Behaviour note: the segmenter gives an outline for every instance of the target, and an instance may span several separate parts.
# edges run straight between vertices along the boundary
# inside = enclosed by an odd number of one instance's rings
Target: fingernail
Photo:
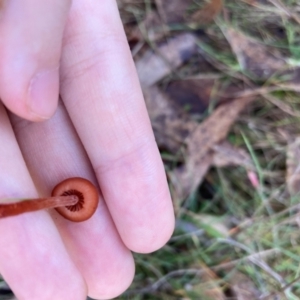
[[[58,68],[42,71],[34,75],[30,82],[28,90],[28,97],[27,101],[28,109],[33,116],[38,119],[47,119],[51,117],[54,113],[57,105],[59,89],[59,77]]]

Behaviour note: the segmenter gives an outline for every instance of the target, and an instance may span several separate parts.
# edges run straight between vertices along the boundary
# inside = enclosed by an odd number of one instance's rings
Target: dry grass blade
[[[300,17],[295,13],[294,13],[283,4],[282,1],[278,0],[267,0],[271,3],[286,15],[291,18],[293,18],[299,25],[300,23]]]
[[[294,285],[298,283],[300,279],[300,277],[297,277],[291,282],[282,287],[280,291],[282,294],[288,289],[290,290],[293,286]],[[275,292],[277,293],[270,293],[269,295],[259,298],[262,300],[271,300],[275,298],[275,296],[278,300],[280,298],[277,298],[281,296],[279,292]],[[294,296],[290,298],[293,299],[299,299],[298,297],[296,298],[296,295],[292,295]],[[288,297],[284,298],[287,299],[291,299]]]
[[[192,34],[186,33],[177,36],[158,46],[154,53],[152,50],[147,51],[136,63],[136,67],[140,81],[141,85],[145,87],[150,86],[156,83],[166,76],[171,73],[175,70],[193,55],[197,52],[196,37]]]
[[[300,88],[299,85],[295,84],[280,84],[272,86],[264,87],[263,87],[251,89],[247,89],[240,92],[235,93],[233,96],[236,97],[247,97],[251,96],[260,95],[265,96],[266,94],[278,91],[291,91],[299,93],[300,92]]]
[[[233,50],[242,69],[247,71],[260,78],[269,78],[273,74],[284,68],[286,64],[285,61],[279,54],[275,55],[268,50],[265,46],[239,31],[233,28],[229,28],[225,29],[224,33]]]
[[[129,294],[144,294],[152,291],[157,290],[169,280],[173,277],[188,275],[192,275],[199,276],[203,275],[206,271],[206,268],[193,268],[189,269],[181,269],[173,271],[160,278],[160,279],[148,286],[142,289],[129,291],[125,294],[131,295]],[[209,267],[210,271],[217,272],[227,270],[233,268],[239,264],[246,261],[254,261],[258,259],[260,260],[267,257],[271,257],[275,256],[281,252],[277,249],[271,249],[269,250],[262,251],[258,253],[252,254],[243,258],[213,266]]]
[[[271,103],[276,106],[284,112],[292,116],[296,117],[300,117],[300,114],[296,111],[291,108],[288,104],[284,102],[269,94],[264,94],[263,97]]]

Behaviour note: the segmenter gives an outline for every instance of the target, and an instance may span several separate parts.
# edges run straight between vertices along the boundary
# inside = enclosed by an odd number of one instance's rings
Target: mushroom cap
[[[79,199],[75,205],[55,208],[57,212],[65,218],[74,222],[79,222],[84,221],[88,219],[93,215],[97,208],[99,200],[99,194],[95,186],[89,181],[83,178],[77,177],[69,178],[63,181],[55,186],[52,192],[52,196],[59,196],[76,195]]]

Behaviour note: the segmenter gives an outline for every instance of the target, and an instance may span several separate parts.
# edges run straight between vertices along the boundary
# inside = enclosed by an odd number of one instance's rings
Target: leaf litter
[[[178,252],[197,257],[197,262],[191,262],[187,270],[182,267],[183,261],[179,261],[175,270],[164,265],[165,271],[162,276],[144,284],[142,289],[132,289],[130,293],[150,294],[158,299],[198,299],[207,282],[216,293],[212,295],[206,294],[207,299],[227,299],[227,295],[246,300],[278,295],[292,299],[300,294],[290,274],[296,274],[285,266],[276,264],[284,255],[292,262],[297,256],[280,243],[292,243],[297,249],[299,233],[285,226],[298,223],[286,222],[287,216],[299,214],[299,204],[288,198],[287,192],[295,198],[300,188],[299,162],[300,132],[295,127],[299,117],[299,105],[295,100],[299,95],[299,63],[297,59],[297,44],[291,44],[299,39],[299,28],[294,26],[298,19],[299,5],[280,1],[205,1],[177,0],[169,1],[155,0],[147,3],[148,11],[135,24],[128,22],[127,33],[129,41],[134,40],[135,61],[156,139],[165,163],[177,217],[176,229],[184,233],[173,237],[162,253],[171,251],[168,262]],[[210,200],[200,197],[202,187],[216,179],[215,173],[222,179],[217,191],[213,188]],[[266,202],[275,201],[282,209],[271,215],[266,214]],[[128,0],[126,5],[135,8],[135,17],[144,5],[140,2]],[[206,222],[221,213],[222,218],[208,226]],[[245,130],[251,143],[248,149],[242,137]],[[217,225],[222,229],[223,237],[212,234]],[[205,208],[195,212],[189,207],[191,203]],[[284,38],[289,39],[289,45],[285,48],[279,42]],[[234,209],[245,212],[244,219],[234,213]],[[283,131],[288,133],[286,139],[279,137]],[[282,34],[279,28],[290,29]],[[287,21],[292,26],[285,28]],[[255,21],[249,27],[249,21]]]

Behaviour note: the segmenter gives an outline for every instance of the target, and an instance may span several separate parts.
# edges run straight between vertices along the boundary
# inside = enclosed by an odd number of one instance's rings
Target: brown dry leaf
[[[197,128],[198,125],[199,124],[189,118],[189,116],[179,109],[174,104],[166,94],[161,91],[158,87],[154,86],[143,89],[144,93],[145,101],[157,142],[160,148],[163,148],[173,153],[177,153],[184,143],[185,139]]]
[[[197,11],[191,15],[190,20],[199,24],[206,24],[212,22],[215,17],[221,12],[223,5],[223,1],[221,0],[210,0],[210,2],[206,4],[203,8]]]
[[[146,39],[151,41],[155,41],[163,37],[165,33],[165,29],[160,16],[159,15],[156,11],[151,11],[142,22],[140,22],[138,26],[134,26],[133,28],[125,25],[125,29],[128,41],[139,41],[144,40]]]
[[[213,165],[218,167],[235,166],[242,166],[246,168],[247,169],[254,169],[254,168],[250,155],[244,149],[235,147],[228,142],[226,141],[225,141],[220,143],[213,146],[212,149],[214,150],[213,161]]]
[[[168,40],[169,41],[158,46],[154,53],[152,50],[147,51],[136,63],[136,67],[140,81],[141,85],[146,87],[154,84],[175,70],[192,56],[197,51],[196,38],[193,34],[185,33]]]
[[[186,138],[192,134],[196,130],[199,125],[198,123],[190,119],[188,115],[183,113],[182,110],[178,109],[166,94],[161,91],[157,86],[154,86],[143,89],[146,105],[151,121],[157,143],[159,147],[168,150],[173,153],[178,153],[184,144]],[[208,152],[204,157],[202,162],[195,171],[195,177],[199,178],[199,183],[204,176],[205,176],[213,161],[213,153]],[[174,198],[175,211],[179,210],[181,203],[181,198]],[[175,185],[177,179],[173,177],[173,184]],[[177,186],[181,186],[181,182],[178,182]],[[176,192],[172,194],[176,194]]]
[[[186,114],[174,104],[172,100],[156,86],[144,88],[144,93],[146,104],[150,117],[155,136],[159,147],[176,154],[185,144],[187,147],[185,153],[187,157],[186,165],[169,174],[175,191],[173,191],[175,202],[184,198],[196,189],[212,164],[222,167],[230,165],[239,165],[249,169],[253,168],[249,155],[243,150],[232,146],[228,143],[223,141],[230,127],[240,112],[253,98],[243,98],[235,100],[231,103],[228,103],[221,106],[206,120],[201,124],[194,121]]]
[[[286,65],[285,60],[279,54],[275,55],[269,51],[267,47],[257,41],[237,30],[232,28],[228,28],[223,31],[232,49],[236,56],[240,66],[243,70],[247,71],[260,78],[268,78],[277,72],[283,69]]]
[[[173,194],[176,199],[184,199],[194,191],[195,191],[202,180],[203,175],[200,171],[207,158],[211,153],[213,147],[225,139],[231,126],[234,122],[240,113],[250,102],[254,100],[254,97],[246,97],[244,98],[239,98],[229,103],[222,105],[215,110],[212,115],[203,122],[187,137],[185,142],[187,147],[185,155],[186,159],[185,163],[182,167],[178,168],[169,174],[174,189]]]
[[[216,79],[211,79],[198,79],[180,80],[171,82],[166,88],[165,92],[172,100],[172,102],[182,109],[187,111],[190,114],[201,114],[207,110],[211,97],[214,88],[216,83]]]
[[[215,105],[219,105],[226,102],[232,101],[235,97],[231,96],[239,92],[244,88],[233,83],[228,85],[221,81],[219,77],[213,74],[200,74],[195,78],[191,78],[183,80],[176,80],[171,82],[165,87],[164,91],[171,99],[173,103],[180,108],[185,111],[190,115],[196,114],[198,116],[203,113],[208,109],[211,100],[213,100]],[[202,66],[201,64],[201,69],[205,69]]]
[[[201,282],[195,285],[191,286],[190,285],[190,289],[194,291],[200,296],[201,296],[201,299],[212,300],[225,300],[226,298],[222,288],[219,283],[220,280],[216,273],[212,271],[209,267],[201,265],[199,268],[199,266],[195,266],[195,267],[203,270],[203,272],[201,275]]]
[[[174,0],[170,1],[162,0],[155,0],[159,13],[165,24],[182,23],[188,23],[195,22],[199,24],[206,24],[212,21],[220,12],[223,6],[223,0],[210,0],[202,9],[198,10],[188,17],[186,16],[186,12],[195,2],[191,0]]]
[[[251,279],[242,273],[237,271],[235,271],[233,276],[230,276],[231,288],[232,293],[233,293],[236,300],[249,300],[258,299],[261,293],[260,293]]]
[[[193,2],[192,0],[155,0],[159,13],[165,24],[180,23],[184,22],[185,20],[185,13],[187,9]]]
[[[287,159],[286,163],[287,167],[287,172],[286,181],[288,190],[291,195],[295,195],[299,193],[300,191],[300,140],[300,136],[293,141],[290,142],[287,148]]]
[[[175,214],[178,213],[182,204],[182,200],[195,191],[198,186],[199,186],[212,165],[213,163],[213,152],[208,150],[208,152],[202,156],[202,162],[197,164],[193,169],[193,170],[185,165],[181,167],[169,172],[168,176],[172,185],[171,190],[172,198],[174,201],[174,206]]]
[[[166,149],[172,153],[176,154],[184,144],[186,139],[200,124],[190,118],[188,114],[184,112],[177,105],[177,100],[174,104],[174,98],[163,92],[158,87],[154,86],[149,88],[145,88],[144,91],[145,100],[147,108],[155,134],[156,140],[160,148]],[[212,154],[212,163],[216,166],[221,167],[238,165],[249,169],[253,169],[252,161],[248,153],[244,149],[235,147],[226,141],[212,146],[213,153]]]

